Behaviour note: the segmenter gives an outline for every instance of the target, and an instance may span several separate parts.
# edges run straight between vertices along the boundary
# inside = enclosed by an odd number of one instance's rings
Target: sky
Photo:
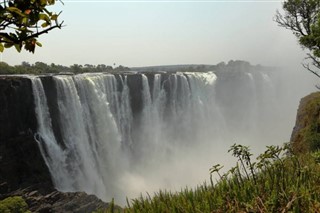
[[[1,55],[3,61],[13,65],[19,64],[23,61],[34,63],[38,61],[65,65],[80,64],[103,64],[110,65],[114,64],[132,67],[137,66],[169,65],[178,64],[216,64],[222,61],[237,60],[245,60],[253,64],[258,64],[276,66],[281,66],[294,63],[300,64],[305,54],[298,44],[295,37],[290,31],[279,27],[273,20],[277,9],[281,10],[282,2],[273,0],[257,1],[192,0],[188,1],[172,0],[119,1],[102,0],[98,1],[72,0],[63,0],[64,5],[59,2],[49,9],[57,12],[62,11],[60,19],[66,25],[61,30],[56,29],[38,38],[44,46],[36,49],[35,55],[23,50],[21,54],[16,52],[14,48],[8,49]]]

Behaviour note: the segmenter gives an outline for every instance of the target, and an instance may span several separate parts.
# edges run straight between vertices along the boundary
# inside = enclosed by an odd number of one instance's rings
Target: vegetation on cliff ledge
[[[22,197],[18,196],[13,196],[15,197],[9,197],[5,199],[0,201],[0,213],[30,213],[30,211],[28,211],[28,206],[27,204]]]
[[[295,126],[292,135],[291,140],[293,147],[293,151],[296,153],[307,153],[311,151],[316,151],[320,149],[320,93],[316,92],[309,95],[301,99]]]

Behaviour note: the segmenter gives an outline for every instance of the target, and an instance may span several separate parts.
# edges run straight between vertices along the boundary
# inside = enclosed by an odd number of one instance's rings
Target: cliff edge
[[[301,99],[298,110],[297,115],[295,126],[294,126],[290,141],[292,145],[294,153],[305,153],[309,151],[312,151],[320,149],[320,92],[315,92]]]

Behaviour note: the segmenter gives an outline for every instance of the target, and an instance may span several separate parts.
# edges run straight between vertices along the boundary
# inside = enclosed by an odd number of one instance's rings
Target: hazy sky
[[[290,31],[280,28],[273,20],[276,10],[281,8],[281,1],[198,1],[163,1],[157,0],[135,1],[110,1],[106,0],[92,1],[63,0],[64,5],[58,2],[51,10],[63,11],[60,19],[67,25],[61,30],[55,30],[41,37],[42,48],[37,48],[35,54],[31,54],[24,51],[18,55],[14,48],[7,50],[2,54],[2,60],[12,65],[27,61],[31,63],[38,61],[67,65],[76,64],[105,64],[110,65],[114,63],[129,66],[162,65],[167,64],[213,64],[234,59],[247,60],[253,64],[274,65],[281,65],[293,63],[299,64],[303,58],[304,54]]]

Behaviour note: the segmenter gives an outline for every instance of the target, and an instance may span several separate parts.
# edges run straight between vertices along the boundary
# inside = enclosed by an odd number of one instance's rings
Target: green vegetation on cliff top
[[[215,71],[216,73],[223,72],[239,73],[240,72],[252,72],[256,71],[271,72],[280,69],[275,67],[270,67],[258,65],[251,65],[248,61],[235,60],[231,60],[227,63],[221,62],[215,65],[204,65],[200,64],[196,65],[165,65],[159,66],[137,67],[133,67],[131,68],[120,65],[116,66],[115,64],[111,65],[100,64],[96,65],[87,64],[83,65],[78,64],[74,64],[70,66],[65,66],[57,64],[52,63],[48,64],[41,62],[35,62],[33,65],[27,62],[23,62],[19,65],[11,66],[4,62],[0,62],[0,75],[21,74],[43,74],[50,73],[54,74],[65,73],[82,73],[105,72],[131,71],[146,72],[200,72]]]
[[[83,65],[76,64],[72,65],[69,67],[52,63],[50,65],[42,62],[37,62],[33,64],[27,63],[29,62],[24,62],[20,65],[11,66],[4,62],[0,62],[0,75],[3,74],[5,75],[10,74],[37,74],[56,73],[54,74],[63,73],[85,73],[100,72],[123,71],[127,71],[131,70],[127,67],[120,65],[116,67],[109,66],[104,64],[94,65],[87,64]]]

